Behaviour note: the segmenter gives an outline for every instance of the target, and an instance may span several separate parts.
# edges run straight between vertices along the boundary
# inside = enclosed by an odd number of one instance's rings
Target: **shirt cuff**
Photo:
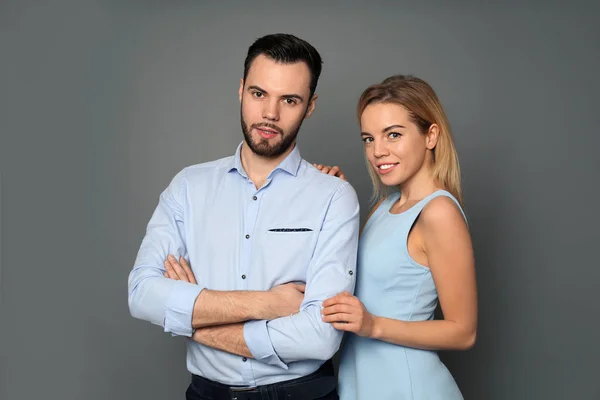
[[[165,313],[164,326],[164,331],[175,335],[191,337],[193,333],[192,322],[193,309],[196,299],[203,288],[195,284],[181,281],[174,281],[170,294],[167,300]]]
[[[244,337],[246,345],[253,356],[257,361],[280,367],[287,370],[288,366],[282,361],[276,353],[272,345],[268,331],[267,325],[267,321],[263,320],[252,320],[254,321],[249,321],[244,324]]]

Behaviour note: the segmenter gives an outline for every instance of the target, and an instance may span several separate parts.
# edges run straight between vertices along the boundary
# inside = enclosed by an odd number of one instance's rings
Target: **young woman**
[[[462,399],[461,393],[450,373],[439,359],[436,350],[466,350],[475,344],[477,325],[477,295],[472,244],[462,205],[459,164],[448,121],[434,90],[423,80],[409,76],[394,76],[366,89],[360,98],[357,110],[368,168],[374,185],[377,202],[361,233],[355,297],[344,292],[323,302],[323,319],[337,329],[349,332],[342,349],[339,373],[339,392],[341,400]],[[443,320],[433,320],[438,298],[444,316]],[[337,170],[319,166],[324,173],[340,174]]]

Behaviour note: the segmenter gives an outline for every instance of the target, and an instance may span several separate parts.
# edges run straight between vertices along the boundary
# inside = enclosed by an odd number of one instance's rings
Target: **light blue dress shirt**
[[[203,288],[215,290],[268,290],[277,285],[289,282],[306,282],[305,296],[299,313],[269,321],[260,320],[245,322],[244,339],[254,358],[246,360],[242,357],[207,347],[187,339],[187,367],[190,372],[229,385],[256,386],[300,377],[312,373],[338,350],[343,334],[321,320],[322,301],[343,291],[354,292],[359,224],[359,207],[356,193],[350,184],[338,178],[324,174],[302,159],[297,147],[272,171],[263,187],[257,190],[242,167],[240,156],[242,141],[234,156],[188,167],[179,172],[160,196],[159,203],[151,218],[128,282],[129,306],[132,316],[161,326],[174,336],[192,337],[191,321],[194,302]],[[197,285],[165,278],[163,263],[169,253],[189,260],[197,281]]]

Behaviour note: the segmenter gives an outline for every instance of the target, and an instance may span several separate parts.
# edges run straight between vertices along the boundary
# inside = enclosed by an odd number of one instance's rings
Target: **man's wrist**
[[[252,320],[270,320],[276,317],[275,307],[277,300],[272,292],[268,291],[256,291],[253,295],[256,301],[252,303],[254,306],[250,308],[252,314],[249,319]]]

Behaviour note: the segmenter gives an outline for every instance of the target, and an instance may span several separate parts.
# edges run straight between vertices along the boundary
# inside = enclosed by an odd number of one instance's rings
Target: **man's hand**
[[[175,280],[179,280],[194,284],[197,284],[195,277],[188,262],[182,257],[179,258],[179,263],[173,255],[169,255],[165,261],[164,264],[166,271],[164,274],[165,277]]]
[[[271,318],[264,318],[269,320],[281,317],[292,315],[299,312],[300,306],[304,298],[305,284],[288,283],[273,287],[268,292],[271,297],[271,301],[269,302],[272,313]]]
[[[314,163],[313,166],[320,170],[323,173],[330,175],[335,176],[345,181],[347,181],[347,180],[344,174],[338,166],[330,166],[319,164]]]

